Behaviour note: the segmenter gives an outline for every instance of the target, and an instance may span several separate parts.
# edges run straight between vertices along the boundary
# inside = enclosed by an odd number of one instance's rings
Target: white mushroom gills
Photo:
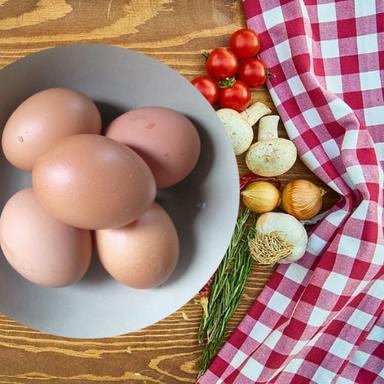
[[[261,117],[272,112],[266,105],[260,102],[256,102],[246,110],[244,112],[240,113],[232,109],[226,108],[220,109],[216,112],[222,122],[225,130],[230,140],[236,156],[246,152],[253,140],[254,135],[252,127]]]
[[[245,159],[248,168],[254,173],[261,176],[269,177],[278,176],[288,171],[295,163],[297,156],[297,151],[295,146],[292,141],[278,137],[278,128],[279,116],[277,115],[268,116],[262,117],[259,122],[258,135],[258,142],[250,146]]]

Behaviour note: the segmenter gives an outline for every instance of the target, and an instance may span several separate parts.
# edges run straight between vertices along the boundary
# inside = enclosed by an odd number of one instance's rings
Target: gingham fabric
[[[384,0],[317,1],[313,0],[280,1],[272,0],[244,0],[244,9],[248,25],[259,33],[262,47],[261,57],[269,66],[275,77],[268,82],[270,93],[291,139],[296,144],[301,158],[309,168],[343,197],[311,233],[306,255],[297,263],[279,266],[267,285],[237,329],[230,337],[199,383],[204,384],[224,383],[228,384],[273,383],[363,384],[384,383],[384,266],[383,210],[384,120],[383,84],[384,80]]]

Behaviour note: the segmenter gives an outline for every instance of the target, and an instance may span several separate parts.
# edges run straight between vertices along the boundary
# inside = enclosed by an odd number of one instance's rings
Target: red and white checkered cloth
[[[315,228],[311,234],[306,255],[297,263],[279,266],[269,282],[249,312],[214,360],[206,374],[199,380],[200,384],[223,383],[227,384],[272,383],[365,384],[384,383],[384,278],[383,196],[384,134],[384,0],[296,0],[292,1],[260,0],[244,0],[244,8],[248,26],[259,33],[262,46],[261,56],[275,75],[268,83],[271,95],[290,137],[294,142],[304,163],[328,185],[342,195],[342,199]]]

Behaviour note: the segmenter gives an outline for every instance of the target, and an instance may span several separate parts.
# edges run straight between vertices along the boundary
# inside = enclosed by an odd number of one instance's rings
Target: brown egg
[[[52,88],[37,93],[27,99],[15,110],[6,123],[2,137],[2,146],[6,159],[16,167],[25,171],[31,171],[36,160],[64,137],[76,134],[87,133],[99,134],[101,129],[101,119],[99,111],[93,101],[81,93],[70,89],[60,88]]]
[[[135,220],[148,209],[154,200],[156,191],[155,181],[150,170],[144,161],[131,149],[111,139],[99,135],[83,134],[65,138],[57,145],[37,161],[32,173],[32,179],[33,187],[37,197],[45,209],[58,219],[72,226],[87,229],[98,229],[119,227]]]
[[[117,280],[130,287],[140,289],[156,287],[166,281],[174,270],[179,256],[179,242],[176,230],[173,223],[168,215],[160,205],[155,203],[136,221],[126,226],[116,229],[108,229],[96,231],[96,240],[99,257],[106,270]]]
[[[111,123],[108,129],[106,136],[127,145],[139,154],[148,164],[154,175],[158,188],[163,188],[171,186],[179,182],[187,176],[194,168],[198,160],[200,152],[200,141],[198,133],[195,127],[190,120],[180,113],[170,109],[158,107],[147,107],[132,110],[120,116]]]
[[[11,197],[4,207],[0,220],[0,241],[3,252],[10,265],[21,275],[35,284],[51,287],[63,287],[74,283],[81,279],[89,267],[92,249],[90,232],[71,227],[57,220],[41,207],[34,194],[32,189],[28,188],[20,191]]]

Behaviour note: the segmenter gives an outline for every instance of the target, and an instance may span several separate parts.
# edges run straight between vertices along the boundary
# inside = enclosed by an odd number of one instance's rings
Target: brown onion
[[[307,180],[301,179],[290,181],[283,189],[281,203],[281,208],[293,216],[300,220],[304,220],[312,218],[321,210],[323,198],[326,192],[323,188],[318,186]]]
[[[244,205],[251,210],[258,213],[262,213],[269,212],[275,209],[278,205],[280,201],[280,193],[278,189],[272,184],[268,182],[264,181],[256,181],[249,184],[241,193]]]

